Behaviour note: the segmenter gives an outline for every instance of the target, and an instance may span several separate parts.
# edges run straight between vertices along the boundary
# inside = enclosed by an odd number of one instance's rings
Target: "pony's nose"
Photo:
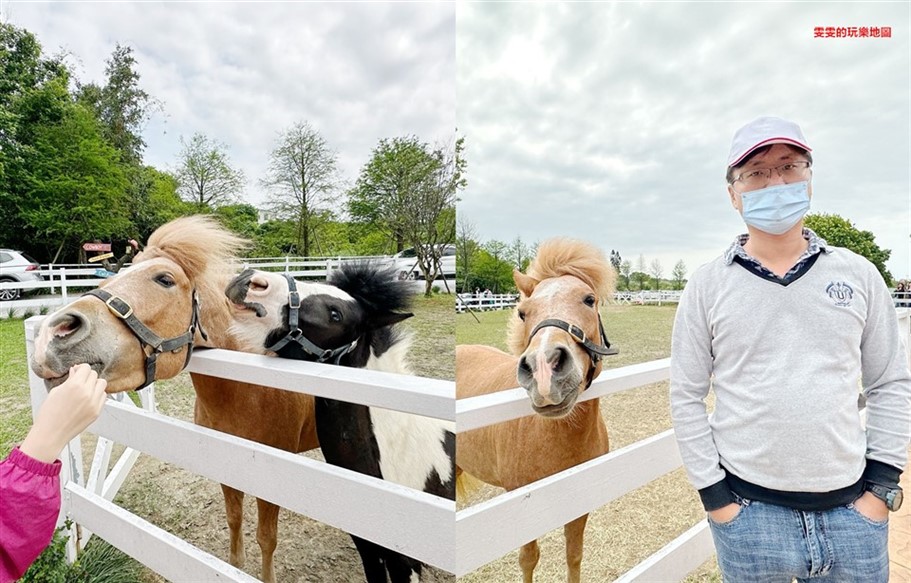
[[[569,352],[564,346],[559,345],[555,346],[549,347],[545,354],[545,362],[550,366],[552,373],[555,378],[559,378],[565,375],[567,368],[567,363],[570,357]]]
[[[530,359],[524,355],[519,360],[517,373],[517,377],[521,385],[528,388],[534,380],[534,359]]]
[[[225,290],[225,294],[233,303],[241,304],[245,301],[247,293],[253,274],[253,269],[246,269],[229,282]]]
[[[53,318],[48,324],[48,329],[49,339],[53,342],[68,345],[75,345],[90,334],[90,321],[77,312],[71,311],[59,315]]]

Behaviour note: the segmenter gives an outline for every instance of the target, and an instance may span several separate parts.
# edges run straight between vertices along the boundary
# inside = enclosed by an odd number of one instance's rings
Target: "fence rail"
[[[115,275],[99,265],[51,265],[32,272],[43,276],[45,281],[0,281],[0,290],[20,290],[23,294],[37,292],[31,296],[9,301],[0,301],[0,317],[8,315],[20,315],[42,311],[68,304],[85,291],[96,288],[106,279]],[[291,258],[252,258],[236,262],[237,271],[248,268],[285,272],[298,279],[312,278],[324,281],[332,271],[347,263],[365,260],[372,260],[391,267],[396,264],[394,258],[387,256],[370,256],[366,257],[340,257],[325,259]],[[454,274],[446,274],[445,279],[436,279],[431,286],[441,292],[450,293],[455,290]],[[410,280],[409,285],[414,293],[422,293],[425,288],[424,280]],[[131,264],[125,264],[122,269],[128,269]]]

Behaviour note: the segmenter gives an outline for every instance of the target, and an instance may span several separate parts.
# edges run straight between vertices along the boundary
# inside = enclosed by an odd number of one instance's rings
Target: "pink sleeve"
[[[24,454],[16,447],[0,465],[0,583],[7,583],[20,577],[49,543],[53,535],[61,504],[59,475],[62,463],[58,460],[51,464],[43,463]]]

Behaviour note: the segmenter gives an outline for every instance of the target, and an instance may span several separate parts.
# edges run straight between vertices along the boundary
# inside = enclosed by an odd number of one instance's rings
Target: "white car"
[[[393,256],[394,263],[399,279],[420,280],[425,278],[420,268],[414,248],[408,248]],[[442,276],[447,279],[455,278],[456,268],[456,249],[454,244],[444,244],[442,247],[442,253],[440,259],[440,264]]]
[[[31,282],[44,281],[43,277],[37,273],[39,266],[38,262],[22,252],[9,249],[0,249],[0,283],[21,282]],[[22,289],[0,289],[0,301],[9,301],[19,299],[22,294]]]

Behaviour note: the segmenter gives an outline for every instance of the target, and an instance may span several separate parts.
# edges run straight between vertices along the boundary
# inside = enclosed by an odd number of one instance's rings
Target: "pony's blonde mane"
[[[584,241],[562,237],[545,240],[539,247],[536,255],[526,270],[526,275],[538,281],[569,275],[577,278],[593,289],[599,303],[606,301],[612,296],[615,288],[616,273],[601,249]],[[524,323],[514,310],[508,326],[507,341],[513,354],[519,354],[525,349],[527,342]]]
[[[212,216],[194,215],[173,220],[161,226],[150,236],[146,247],[136,258],[135,263],[161,256],[177,263],[190,279],[194,281],[200,295],[223,294],[224,282],[236,269],[233,263],[238,253],[249,246],[248,241],[232,233],[222,226]]]

